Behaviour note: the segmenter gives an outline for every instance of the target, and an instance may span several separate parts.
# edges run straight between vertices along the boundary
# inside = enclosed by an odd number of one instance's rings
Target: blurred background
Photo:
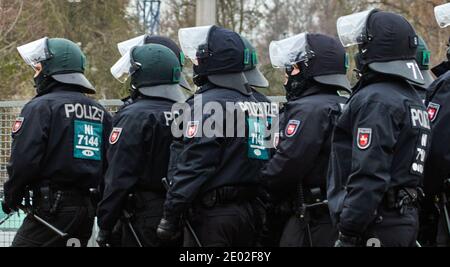
[[[195,26],[205,16],[216,20],[216,24],[233,30],[249,38],[258,49],[261,69],[271,83],[271,88],[264,93],[271,95],[283,95],[282,72],[273,69],[269,62],[268,49],[270,41],[284,38],[305,31],[336,35],[336,21],[338,17],[373,7],[400,13],[410,20],[418,32],[427,42],[432,52],[432,64],[435,65],[445,57],[446,44],[450,35],[450,29],[440,29],[435,20],[433,7],[448,2],[444,0],[215,0],[164,0],[158,1],[139,0],[0,0],[0,100],[19,100],[28,99],[34,96],[32,69],[25,65],[17,52],[16,47],[45,36],[68,38],[80,45],[88,58],[87,76],[98,89],[97,99],[117,99],[127,95],[127,85],[122,85],[111,76],[109,69],[120,57],[116,47],[117,43],[145,33],[166,35],[177,41],[178,28]],[[191,69],[188,65],[185,72],[189,73]],[[209,5],[206,9],[199,5]],[[350,71],[349,77],[355,80]],[[349,50],[350,55],[355,51]]]

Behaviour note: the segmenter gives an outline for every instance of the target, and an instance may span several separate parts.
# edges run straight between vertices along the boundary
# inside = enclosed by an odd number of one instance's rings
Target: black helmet
[[[276,68],[288,68],[296,64],[301,66],[306,79],[310,78],[321,84],[337,86],[345,90],[349,91],[351,86],[346,75],[348,67],[348,57],[343,46],[333,37],[322,34],[303,33],[280,41],[275,41],[270,44],[270,54],[272,65]]]
[[[363,74],[369,69],[378,73],[389,74],[401,77],[409,81],[419,84],[424,84],[425,81],[415,60],[418,43],[418,37],[412,25],[403,17],[397,14],[374,9],[367,11],[339,18],[337,24],[339,36],[344,46],[359,44],[359,53],[357,57],[357,65]]]
[[[215,26],[200,27],[180,29],[179,34],[180,43],[183,50],[184,54],[194,62],[194,70],[197,80],[201,80],[201,83],[197,82],[197,85],[201,85],[206,80],[220,87],[237,90],[250,96],[251,92],[244,74],[245,66],[250,64],[250,54],[245,52],[245,46],[239,35],[233,31]]]

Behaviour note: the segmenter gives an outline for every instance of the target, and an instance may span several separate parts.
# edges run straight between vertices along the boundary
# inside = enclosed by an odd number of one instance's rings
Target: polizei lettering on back
[[[75,104],[65,104],[65,114],[67,118],[71,118],[74,117],[77,119],[83,119],[95,121],[103,122],[104,115],[104,111],[99,108],[94,106],[77,103]]]
[[[412,127],[415,128],[421,128],[429,130],[431,129],[429,117],[428,113],[424,108],[418,107],[410,107],[410,111]]]

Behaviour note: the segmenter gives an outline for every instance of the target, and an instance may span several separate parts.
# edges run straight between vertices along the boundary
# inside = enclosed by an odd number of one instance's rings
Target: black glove
[[[171,220],[164,218],[162,218],[157,228],[157,235],[159,239],[166,241],[171,241],[176,239],[181,235],[180,231],[179,222],[175,222],[175,220]]]
[[[112,231],[100,229],[100,230],[97,237],[96,241],[100,247],[110,247],[110,240],[112,235]]]
[[[361,247],[361,240],[359,237],[347,236],[341,233],[339,233],[339,235],[338,239],[335,243],[334,247]]]

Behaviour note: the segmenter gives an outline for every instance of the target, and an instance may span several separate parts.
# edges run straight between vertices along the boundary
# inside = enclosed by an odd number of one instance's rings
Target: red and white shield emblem
[[[198,132],[199,121],[189,121],[187,125],[186,137],[188,138],[192,138],[196,136]]]
[[[357,138],[358,138],[357,143],[359,149],[364,150],[370,147],[371,143],[372,135],[372,129],[368,128],[359,128]]]
[[[18,117],[14,123],[12,129],[12,133],[16,133],[19,132],[19,131],[22,127],[24,120],[24,118],[22,117]]]
[[[112,145],[116,144],[118,141],[120,137],[122,132],[122,128],[113,128],[113,130],[111,132],[109,139],[109,143]]]
[[[435,121],[435,119],[436,119],[440,109],[440,105],[435,103],[430,102],[427,109],[428,113],[429,119],[431,122]]]
[[[290,120],[287,125],[287,126],[285,130],[285,134],[287,137],[291,137],[295,135],[298,130],[299,127],[301,123],[299,120]]]

